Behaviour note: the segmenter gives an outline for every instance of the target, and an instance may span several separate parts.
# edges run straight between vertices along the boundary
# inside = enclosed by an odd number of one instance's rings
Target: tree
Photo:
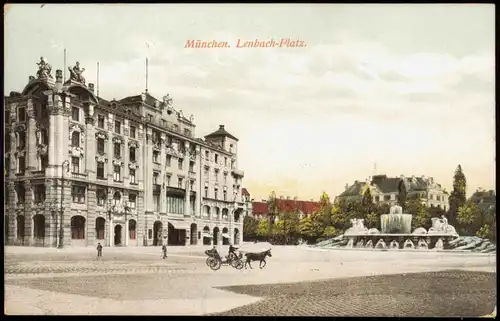
[[[398,203],[403,209],[404,211],[405,209],[405,205],[407,197],[407,193],[406,186],[403,180],[400,180],[398,187],[398,196],[397,194]]]
[[[456,221],[459,209],[465,204],[466,200],[466,178],[463,172],[460,164],[456,168],[454,175],[453,185],[453,189],[450,195],[449,200],[449,204],[448,219],[453,225]]]
[[[457,217],[457,221],[460,231],[467,235],[473,235],[480,229],[481,225],[481,211],[479,207],[475,202],[471,200],[467,200],[464,205],[459,208]]]
[[[275,223],[275,219],[278,214],[278,200],[274,191],[272,191],[272,192],[268,198],[267,202],[268,208],[268,212],[270,220],[268,227],[268,231],[267,235],[272,235],[273,231],[272,230]]]
[[[254,218],[250,216],[246,216],[244,217],[243,226],[243,238],[246,239],[250,239],[254,237],[257,233],[258,221]]]
[[[318,209],[314,211],[311,215],[311,220],[315,230],[321,235],[322,235],[324,231],[327,227],[332,225],[332,211],[333,207],[330,201],[329,197],[327,193],[323,192],[320,198],[320,205]]]
[[[308,239],[317,238],[320,234],[312,220],[311,216],[309,215],[310,216],[306,216],[299,221],[298,230],[299,234],[303,237]]]
[[[407,213],[413,215],[412,222],[412,226],[415,228],[422,227],[427,229],[431,227],[431,218],[430,213],[426,205],[422,203],[420,196],[418,196],[408,201],[407,199],[405,207]]]
[[[256,234],[261,237],[270,235],[270,230],[271,228],[270,223],[268,219],[263,219],[261,220],[260,220],[258,225],[257,228]]]

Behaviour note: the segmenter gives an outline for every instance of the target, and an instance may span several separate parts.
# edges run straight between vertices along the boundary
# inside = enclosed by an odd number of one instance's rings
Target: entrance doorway
[[[230,243],[230,241],[228,233],[228,228],[223,228],[222,233],[222,237],[223,245],[229,245]]]
[[[162,244],[162,233],[163,225],[161,221],[155,221],[153,227],[153,245],[156,246],[161,246]]]
[[[234,245],[239,245],[240,233],[238,229],[236,227],[234,230]]]
[[[175,227],[170,223],[168,223],[168,245],[174,245],[172,246],[179,245],[185,245],[186,234],[186,230],[184,229],[175,229]]]
[[[214,227],[213,232],[213,243],[214,245],[218,245],[219,235],[220,232],[218,227]]]
[[[115,226],[114,231],[114,245],[117,246],[122,244],[122,226],[118,224],[118,225]]]
[[[190,244],[193,245],[197,245],[198,238],[197,225],[194,223],[192,223],[190,228],[191,232],[190,239]]]

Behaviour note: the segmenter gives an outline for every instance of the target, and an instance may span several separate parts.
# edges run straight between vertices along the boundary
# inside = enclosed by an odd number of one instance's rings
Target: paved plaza
[[[6,314],[87,315],[249,315],[384,316],[477,316],[492,313],[496,303],[496,254],[488,254],[416,251],[325,250],[302,247],[274,247],[266,267],[261,270],[255,262],[254,269],[238,270],[224,265],[219,271],[211,271],[205,264],[204,252],[209,247],[170,247],[168,260],[162,260],[160,247],[104,248],[102,259],[97,260],[94,248],[66,248],[61,250],[49,248],[5,247],[5,310]],[[220,251],[228,252],[224,246]]]

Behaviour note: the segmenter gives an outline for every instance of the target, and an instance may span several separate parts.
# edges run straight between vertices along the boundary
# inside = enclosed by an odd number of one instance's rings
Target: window
[[[73,157],[71,158],[72,172],[74,173],[78,173],[80,172],[79,167],[79,163],[80,161],[79,157]]]
[[[75,121],[79,121],[79,115],[80,111],[78,107],[72,107],[72,120]]]
[[[26,193],[24,186],[20,185],[19,184],[16,188],[17,199],[17,204],[24,204],[25,202],[25,191]]]
[[[390,199],[390,195],[384,195],[384,201],[389,201]]]
[[[183,188],[183,178],[178,178],[178,186],[179,188]]]
[[[97,149],[98,153],[103,154],[105,153],[105,142],[103,138],[98,138],[97,141]]]
[[[218,163],[218,154],[215,154],[214,158],[215,156],[215,163]]]
[[[119,143],[114,143],[114,154],[115,158],[120,158],[121,156],[121,144]]]
[[[121,122],[119,121],[115,121],[114,129],[115,133],[116,133],[120,134],[121,132]]]
[[[100,240],[104,240],[105,236],[105,219],[101,217],[98,217],[96,220],[96,239]]]
[[[152,229],[148,229],[148,239],[152,239],[152,231],[153,233]]]
[[[17,173],[24,174],[26,165],[25,162],[25,158],[24,156],[20,156],[19,158],[18,156],[18,164]]]
[[[191,135],[191,131],[188,129],[184,129],[184,135],[190,137]]]
[[[178,162],[178,169],[181,170],[183,169],[183,159],[179,159]]]
[[[136,160],[136,148],[132,147],[129,150],[129,160],[133,162],[137,161]]]
[[[167,124],[165,119],[160,120],[162,121],[162,123],[163,127],[167,127]]]
[[[26,146],[26,133],[24,132],[19,132],[18,135],[19,142],[18,147],[22,149]]]
[[[37,203],[45,201],[46,196],[45,191],[45,186],[40,184],[41,185],[35,185],[34,188],[34,201]]]
[[[205,159],[208,160],[209,158],[209,151],[205,151]]]
[[[128,223],[129,231],[129,239],[131,240],[135,240],[136,238],[136,221],[134,220],[129,220],[129,225]]]
[[[214,190],[214,198],[217,199],[218,199],[218,190],[216,187]]]
[[[227,201],[227,191],[224,190],[223,193],[223,200],[226,201]]]
[[[103,206],[105,205],[106,195],[106,190],[102,188],[98,188],[96,191],[97,205],[99,206]]]
[[[72,141],[72,146],[75,147],[80,147],[80,133],[78,132],[73,132],[72,134],[71,143]]]
[[[131,209],[135,209],[136,207],[136,195],[134,194],[129,194],[128,199],[129,197],[128,204],[128,205]]]
[[[171,180],[171,176],[169,175],[167,175],[167,186],[170,186]]]
[[[82,240],[85,239],[85,218],[82,216],[73,216],[71,219],[71,231],[72,239],[78,239]]]
[[[114,165],[114,170],[113,177],[114,181],[119,182],[121,181],[121,169],[119,165]]]
[[[97,162],[97,178],[102,179],[104,179],[104,162]]]
[[[208,198],[208,188],[209,187],[205,186],[204,191],[204,197],[207,198]]]
[[[227,185],[227,173],[224,173],[224,184]]]
[[[234,169],[235,165],[235,161],[233,160],[231,160],[231,169]]]
[[[379,202],[380,201],[380,197],[379,196],[375,196],[375,202]]]
[[[153,184],[158,184],[159,173],[154,172],[153,175]]]
[[[194,172],[194,162],[192,161],[190,161],[189,166],[189,170],[190,172]]]
[[[130,126],[130,137],[132,138],[136,138],[136,128],[134,126]]]
[[[174,124],[173,129],[175,132],[179,132],[179,126],[176,124]]]
[[[159,152],[157,151],[153,151],[153,162],[155,163],[159,163]]]
[[[167,196],[166,202],[167,208],[167,213],[178,214],[184,214],[184,198],[172,196]]]
[[[190,190],[193,191],[194,189],[194,182],[192,179],[190,182]]]
[[[153,200],[154,208],[154,212],[159,212],[160,210],[160,198],[158,194],[153,194]]]
[[[98,115],[98,128],[104,129],[104,126],[105,120],[104,116],[100,115]]]
[[[10,170],[10,157],[5,157],[4,163],[5,165],[5,170],[7,176]],[[7,190],[7,188],[4,189]]]
[[[115,192],[113,196],[113,202],[115,206],[118,206],[120,204],[121,200],[121,194],[119,192]]]
[[[218,169],[214,169],[214,173],[215,181],[218,182],[219,173]]]
[[[7,110],[5,112],[5,118],[4,118],[6,123],[10,123],[10,112],[11,111]]]
[[[136,183],[135,170],[136,169],[129,169],[129,181],[131,184],[135,184]]]
[[[148,118],[149,122],[152,122],[153,120],[153,115],[152,114],[148,114]]]
[[[20,107],[17,109],[17,113],[18,121],[20,122],[24,122],[26,119],[26,111],[24,107]]]
[[[171,166],[171,159],[172,159],[171,155],[167,155],[166,158],[166,166],[169,167]]]
[[[224,166],[227,166],[227,157],[224,157]]]
[[[81,186],[73,186],[72,189],[72,197],[73,203],[84,203],[85,201],[85,187]]]

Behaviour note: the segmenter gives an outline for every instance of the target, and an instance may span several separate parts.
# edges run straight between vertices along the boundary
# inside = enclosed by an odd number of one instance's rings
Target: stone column
[[[29,98],[27,102],[27,108],[26,108],[28,120],[28,124],[26,132],[26,143],[27,147],[26,168],[27,171],[33,171],[38,169],[37,150],[36,131],[36,127],[35,112],[33,104],[33,99]]]
[[[108,184],[113,184],[114,170],[114,165],[112,159],[113,161],[114,156],[113,139],[112,139],[114,130],[113,126],[114,120],[114,115],[110,113],[108,115],[108,129],[110,133],[109,137],[106,141],[107,146],[105,146],[105,149],[107,149],[108,160],[107,167],[106,171],[108,180]]]
[[[96,181],[96,162],[95,158],[96,150],[96,144],[95,129],[94,125],[95,121],[94,115],[87,115],[85,120],[86,122],[86,131],[85,136],[86,134],[85,151],[85,172],[87,175],[89,181]],[[93,110],[92,105],[88,108]]]
[[[165,196],[166,194],[166,187],[167,189],[166,182],[166,166],[163,165],[165,161],[166,157],[165,142],[166,144],[166,134],[162,133],[161,132],[160,142],[161,140],[160,149],[160,153],[159,158],[162,165],[159,180],[160,185],[161,183],[161,191],[159,196],[160,198],[160,213],[164,213],[167,214],[167,200]]]
[[[17,147],[16,140],[16,136],[13,126],[12,129],[10,133],[11,137],[11,145],[10,160],[8,176],[12,179],[15,178],[15,174],[17,166],[17,164],[15,152]]]
[[[8,203],[9,209],[9,210],[4,214],[8,216],[8,224],[9,222],[8,231],[8,239],[6,240],[8,245],[12,245],[14,240],[16,239],[16,234],[17,232],[15,228],[16,224],[15,205],[16,204],[15,183],[11,181],[7,182],[9,183],[6,183],[8,189],[9,195]]]
[[[185,245],[186,246],[190,245],[191,233],[190,227],[186,229]]]
[[[146,150],[143,160],[144,184],[144,191],[146,204],[145,205],[145,212],[154,212],[153,195],[153,181],[152,179],[153,173],[151,169],[152,159],[152,130],[149,128],[147,128],[146,133],[146,137],[145,141],[146,145],[145,151]]]
[[[196,152],[194,170],[195,168],[196,176],[195,189],[196,193],[195,204],[195,213],[198,217],[202,218],[201,202],[203,194],[203,180],[202,178],[203,172],[201,156],[201,148],[198,144],[195,148]]]
[[[184,213],[184,217],[189,217],[191,216],[190,209],[190,185],[189,180],[190,182],[189,169],[190,162],[189,151],[189,142],[185,142],[184,153],[184,166],[183,170],[185,178],[184,183],[185,192]]]
[[[97,204],[96,185],[93,184],[89,184],[87,194],[87,229],[87,240],[86,238],[87,245],[96,245],[96,228],[97,208]]]
[[[125,214],[125,246],[128,246],[129,242],[129,219],[127,214]]]

